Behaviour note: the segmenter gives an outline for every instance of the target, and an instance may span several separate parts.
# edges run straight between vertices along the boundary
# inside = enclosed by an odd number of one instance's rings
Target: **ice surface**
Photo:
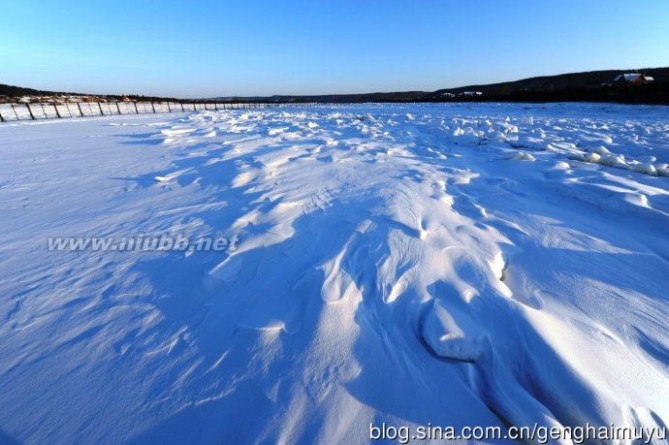
[[[669,419],[669,344],[667,291],[669,279],[669,108],[606,105],[438,104],[297,107],[257,110],[202,111],[170,116],[128,116],[0,124],[0,223],[0,442],[37,443],[366,443],[370,422],[400,425],[610,425],[661,425]],[[224,236],[230,243],[224,252],[48,252],[46,239],[52,236],[113,236],[117,238],[176,232],[189,237]]]

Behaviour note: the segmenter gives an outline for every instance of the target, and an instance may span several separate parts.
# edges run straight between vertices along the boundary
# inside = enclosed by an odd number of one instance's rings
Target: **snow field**
[[[669,334],[666,329],[669,272],[669,178],[669,111],[665,108],[600,105],[454,105],[342,106],[265,110],[202,111],[185,116],[116,116],[90,121],[6,124],[0,127],[0,155],[5,168],[0,184],[4,230],[0,235],[0,310],[5,317],[0,333],[0,433],[22,442],[145,443],[211,443],[223,440],[241,443],[367,443],[369,422],[402,425],[516,425],[573,426],[586,424],[663,426],[669,417]],[[195,236],[224,235],[231,242],[227,252],[46,252],[48,236],[161,234],[168,232]]]

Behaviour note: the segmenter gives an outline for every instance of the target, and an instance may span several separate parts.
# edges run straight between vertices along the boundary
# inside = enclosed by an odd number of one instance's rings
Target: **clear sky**
[[[539,75],[602,69],[669,66],[669,0],[254,0],[225,1],[221,0],[102,0],[72,1],[1,0],[0,4],[0,82],[43,89],[98,93],[128,93],[198,97],[245,95],[346,93],[409,90],[427,90],[515,79]]]

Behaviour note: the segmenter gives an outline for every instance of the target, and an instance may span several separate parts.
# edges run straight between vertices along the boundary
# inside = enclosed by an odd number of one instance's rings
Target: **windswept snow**
[[[589,422],[597,425],[664,426],[669,419],[669,236],[669,109],[604,105],[451,105],[293,107],[254,111],[234,110],[166,116],[118,116],[85,120],[6,124],[0,126],[0,221],[0,442],[34,443],[367,443],[370,424],[466,426],[511,425],[578,426]],[[129,237],[168,234],[190,237],[220,236],[229,241],[225,251],[193,252],[47,251],[49,236]]]

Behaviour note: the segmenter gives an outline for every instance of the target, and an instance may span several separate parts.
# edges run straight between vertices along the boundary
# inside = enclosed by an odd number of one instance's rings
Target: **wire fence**
[[[246,109],[276,107],[284,104],[260,103],[193,103],[171,102],[82,102],[48,103],[10,103],[0,104],[0,122],[6,122],[30,120],[57,119],[97,116],[168,113],[179,112],[189,112],[205,110],[215,111],[229,109]]]

